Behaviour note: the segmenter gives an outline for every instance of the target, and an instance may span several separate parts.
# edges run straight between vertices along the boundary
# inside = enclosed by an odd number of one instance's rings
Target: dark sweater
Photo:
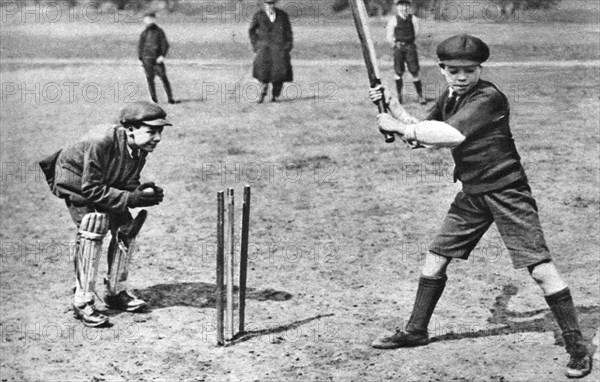
[[[396,26],[394,32],[395,40],[400,42],[407,43],[413,43],[415,40],[415,32],[413,22],[412,15],[408,15],[405,19],[397,15],[396,18]]]
[[[472,90],[458,99],[455,107],[446,115],[444,109],[450,90],[446,89],[436,103],[427,119],[442,121],[452,126],[461,132],[467,138],[452,150],[455,166],[455,179],[459,179],[462,183],[464,192],[470,194],[482,193],[499,189],[518,181],[527,181],[509,126],[509,117],[510,113],[508,101],[505,95],[490,82],[480,80]]]
[[[168,41],[164,32],[157,24],[149,24],[141,34],[138,45],[138,52],[139,60],[154,60],[160,56],[166,57],[169,47]]]
[[[130,193],[140,185],[140,173],[145,163],[145,155],[132,157],[128,149],[126,131],[123,126],[115,126],[110,128],[101,136],[87,139],[69,146],[50,157],[40,163],[54,194],[60,198],[80,201],[96,205],[104,209],[115,212],[123,212],[127,210],[127,201]]]

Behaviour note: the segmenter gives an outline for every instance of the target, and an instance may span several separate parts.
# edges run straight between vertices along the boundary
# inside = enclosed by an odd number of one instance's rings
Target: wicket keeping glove
[[[132,208],[143,207],[147,207],[157,205],[163,200],[164,196],[162,188],[158,187],[152,182],[148,182],[140,185],[130,194],[127,203],[128,207]],[[146,190],[150,187],[153,191],[151,193]]]

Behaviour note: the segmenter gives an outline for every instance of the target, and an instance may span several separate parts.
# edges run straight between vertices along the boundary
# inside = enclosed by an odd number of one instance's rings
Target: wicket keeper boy
[[[411,13],[411,2],[407,0],[396,0],[396,14],[388,21],[386,29],[386,39],[393,48],[395,79],[399,103],[403,102],[402,90],[403,88],[403,76],[406,66],[412,78],[420,104],[426,104],[426,100],[423,96],[422,85],[419,75],[420,70],[417,49],[415,42],[417,36],[419,32],[419,19]]]
[[[559,274],[551,258],[539,220],[536,202],[533,196],[509,127],[509,106],[507,98],[495,85],[480,78],[482,71],[481,64],[489,58],[489,48],[481,39],[468,35],[457,35],[438,44],[437,53],[442,73],[448,84],[426,121],[419,121],[407,113],[394,97],[389,98],[391,114],[379,114],[378,119],[379,130],[383,132],[398,134],[407,140],[436,147],[451,147],[455,165],[455,179],[462,181],[462,191],[457,194],[426,256],[412,313],[405,328],[377,339],[372,343],[373,347],[383,349],[428,345],[428,324],[447,281],[446,270],[452,259],[466,259],[490,226],[495,223],[508,250],[515,268],[525,268],[539,286],[560,328],[570,357],[565,373],[568,378],[579,378],[591,373],[592,360],[583,339],[570,290]],[[371,100],[376,101],[382,98],[381,87],[370,90]]]
[[[108,272],[104,281],[105,287],[104,302],[108,308],[132,312],[142,310],[147,304],[127,290],[128,267],[131,256],[135,249],[134,240],[146,217],[146,211],[142,210],[134,220],[128,209],[158,205],[163,199],[163,190],[153,183],[140,184],[140,174],[145,164],[147,155],[155,150],[161,140],[163,127],[172,125],[166,119],[166,112],[156,104],[144,100],[126,105],[120,112],[120,125],[111,127],[99,136],[86,139],[66,147],[40,162],[43,171],[53,194],[64,200],[72,219],[77,227],[76,246],[74,257],[76,284],[73,300],[74,315],[87,326],[95,327],[107,324],[109,319],[97,310],[94,299],[96,281],[103,240],[108,231],[112,234],[107,254]]]

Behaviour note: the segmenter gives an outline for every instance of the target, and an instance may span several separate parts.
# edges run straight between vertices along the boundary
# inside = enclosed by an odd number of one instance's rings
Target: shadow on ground
[[[550,309],[542,309],[526,312],[515,312],[507,309],[511,297],[517,294],[518,290],[516,286],[510,284],[503,287],[502,293],[497,297],[494,305],[490,310],[492,315],[487,322],[495,327],[476,331],[471,327],[458,325],[454,327],[455,331],[444,334],[431,338],[431,342],[448,341],[469,338],[475,338],[514,334],[519,341],[526,341],[528,332],[554,332],[555,345],[565,345],[560,329],[555,322]],[[577,311],[581,329],[585,341],[589,344],[598,329],[600,322],[600,306],[577,306]],[[593,353],[597,349],[590,349]]]
[[[137,296],[147,301],[150,309],[157,309],[175,306],[187,306],[199,308],[211,308],[216,307],[216,296],[215,292],[216,288],[215,284],[186,282],[188,283],[164,284],[158,284],[145,289],[135,291]],[[253,288],[248,288],[246,294],[246,299],[261,301],[285,301],[291,299],[292,295],[286,292],[269,289],[258,290]],[[237,293],[238,288],[234,286],[234,292]]]
[[[179,103],[178,101],[179,104],[192,103],[202,103],[206,101],[201,97],[199,98],[186,98],[178,99]]]
[[[295,321],[290,323],[258,330],[248,330],[243,333],[238,333],[234,339],[229,344],[244,342],[260,336],[272,335],[275,334],[282,333],[293,330],[311,322],[325,317],[329,317],[335,315],[332,313],[327,314],[322,314],[304,319]],[[277,342],[285,339],[279,337],[274,337],[271,342]]]
[[[216,288],[215,284],[203,283],[190,283],[164,284],[158,284],[142,290],[137,290],[135,294],[148,302],[149,310],[164,308],[174,306],[186,306],[200,308],[212,308],[216,307]],[[316,320],[326,317],[333,316],[333,314],[323,314],[285,324],[251,331],[250,324],[245,333],[240,333],[231,341],[226,342],[229,345],[235,343],[247,341],[260,336],[274,335],[292,330]],[[278,291],[270,288],[262,290],[247,288],[246,299],[261,301],[285,301],[292,299],[292,294],[284,291]],[[238,293],[238,287],[234,287],[234,293]],[[278,337],[274,336],[272,341],[277,341]]]

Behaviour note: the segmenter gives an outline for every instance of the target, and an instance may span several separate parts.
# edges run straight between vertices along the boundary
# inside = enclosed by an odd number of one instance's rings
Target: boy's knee
[[[546,278],[550,273],[554,273],[553,270],[555,269],[550,260],[546,260],[529,266],[526,268],[533,279],[539,282]]]
[[[568,286],[561,277],[558,271],[552,262],[548,260],[529,266],[528,270],[531,276],[542,289],[545,296],[550,295],[564,289]]]
[[[441,277],[445,275],[447,267],[451,260],[450,258],[442,256],[429,252],[427,252],[425,260],[425,264],[422,270],[422,275],[429,277]]]

